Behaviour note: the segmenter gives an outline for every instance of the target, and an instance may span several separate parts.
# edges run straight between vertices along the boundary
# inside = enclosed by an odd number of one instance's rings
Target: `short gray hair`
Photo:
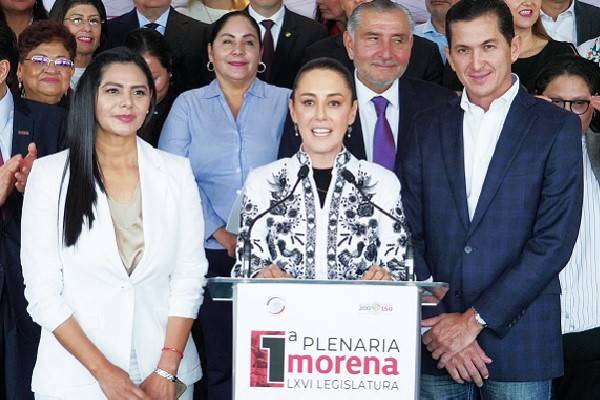
[[[414,21],[409,10],[404,6],[391,0],[371,0],[373,1],[368,1],[357,6],[353,11],[347,23],[347,30],[353,36],[360,23],[362,13],[366,11],[384,12],[395,11],[401,11],[408,17],[409,24],[411,35],[414,29]]]

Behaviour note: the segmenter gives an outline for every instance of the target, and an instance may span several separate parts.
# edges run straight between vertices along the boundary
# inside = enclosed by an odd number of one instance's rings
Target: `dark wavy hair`
[[[19,61],[22,62],[32,50],[43,44],[58,42],[62,44],[69,54],[70,58],[74,61],[76,53],[76,39],[63,24],[50,20],[40,20],[33,23],[22,32],[18,39]]]
[[[13,31],[4,23],[0,23],[0,60],[8,60],[10,64],[10,71],[6,79],[6,83],[10,88],[10,86],[14,79],[16,72],[18,60],[18,54],[16,37]]]
[[[495,15],[498,20],[498,27],[500,32],[510,46],[515,34],[513,18],[510,9],[504,0],[461,0],[455,4],[447,11],[445,24],[446,26],[446,34],[448,42],[448,48],[452,49],[452,27],[454,23],[461,22],[470,22],[484,15]]]
[[[218,35],[223,29],[224,25],[233,17],[239,16],[244,18],[248,21],[255,31],[257,35],[259,43],[259,47],[263,48],[262,47],[262,41],[259,27],[256,21],[247,13],[243,11],[233,11],[224,15],[217,20],[213,23],[211,33],[209,38],[209,42],[212,46]]]
[[[143,56],[143,54],[147,53],[156,58],[160,63],[162,67],[166,69],[170,73],[172,73],[172,51],[164,36],[156,30],[144,28],[140,28],[129,33],[125,39],[124,46],[136,53]]]
[[[591,95],[600,95],[600,68],[598,64],[574,54],[563,54],[555,57],[548,62],[537,75],[533,87],[533,92],[538,95],[542,94],[553,80],[561,76],[575,76],[580,78],[586,83]],[[590,125],[591,129],[596,132],[600,132],[600,116],[597,112]]]
[[[63,25],[66,16],[71,8],[78,5],[90,5],[96,8],[100,17],[104,22],[101,26],[101,32],[99,45],[98,49],[102,49],[107,37],[107,15],[105,7],[101,0],[57,0],[50,11],[49,18]]]
[[[67,167],[69,172],[69,178],[65,200],[63,227],[63,243],[68,247],[76,244],[81,233],[84,222],[91,229],[95,218],[93,208],[97,201],[96,184],[105,191],[96,151],[96,141],[97,125],[95,112],[98,90],[104,73],[109,66],[115,64],[134,64],[144,73],[151,93],[150,108],[144,124],[153,113],[153,109],[156,102],[156,94],[152,76],[144,59],[139,55],[124,47],[118,47],[98,54],[91,62],[80,79],[74,94],[71,99],[70,110],[67,117],[67,146],[69,152],[62,180],[66,179]]]

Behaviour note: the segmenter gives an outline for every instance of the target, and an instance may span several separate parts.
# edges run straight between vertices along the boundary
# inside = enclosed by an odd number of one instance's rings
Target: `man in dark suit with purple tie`
[[[411,19],[405,8],[389,0],[376,0],[359,5],[355,8],[348,22],[348,31],[344,33],[344,40],[349,56],[353,60],[355,68],[355,87],[358,103],[358,114],[356,119],[344,141],[345,146],[358,158],[376,162],[395,172],[400,177],[400,162],[407,146],[406,137],[414,115],[419,111],[450,100],[456,97],[454,93],[435,84],[403,76],[410,59],[413,40]],[[284,134],[280,142],[279,157],[289,157],[297,151],[300,145],[300,138],[295,135],[293,125],[288,117]]]

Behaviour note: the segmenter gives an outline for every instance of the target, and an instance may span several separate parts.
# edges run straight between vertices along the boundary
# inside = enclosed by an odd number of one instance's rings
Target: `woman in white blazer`
[[[199,358],[189,332],[202,300],[207,265],[203,248],[203,219],[199,196],[188,160],[159,151],[137,138],[136,133],[152,110],[155,94],[152,77],[143,59],[123,47],[99,54],[86,70],[78,85],[68,119],[68,150],[36,161],[28,178],[22,217],[22,260],[29,314],[43,328],[32,383],[36,399],[92,400],[97,399],[173,399],[178,386],[177,378],[189,387],[180,399],[192,399],[192,384],[201,378]]]

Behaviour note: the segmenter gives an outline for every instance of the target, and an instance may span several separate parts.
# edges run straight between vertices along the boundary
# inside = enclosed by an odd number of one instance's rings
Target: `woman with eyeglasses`
[[[591,61],[573,55],[559,57],[549,62],[539,75],[535,84],[535,92],[560,107],[579,115],[582,129],[583,167],[584,174],[582,215],[579,235],[569,262],[559,275],[562,290],[561,297],[563,343],[565,362],[564,376],[556,380],[554,393],[557,400],[574,399],[600,399],[600,323],[600,272],[598,263],[600,259],[600,168],[600,124],[593,124],[594,114],[600,112],[600,68]]]
[[[101,0],[58,0],[54,5],[50,13],[50,19],[65,25],[70,32],[75,36],[76,42],[75,68],[70,83],[71,90],[75,88],[79,79],[91,61],[92,57],[100,47],[105,37],[106,27],[105,22],[107,17],[105,8]]]
[[[18,40],[19,56],[19,64],[17,70],[17,74],[21,96],[26,99],[35,102],[49,104],[58,104],[67,109],[68,103],[66,98],[74,68],[74,60],[76,53],[76,44],[74,36],[61,24],[48,20],[43,20],[34,23],[24,30]]]

